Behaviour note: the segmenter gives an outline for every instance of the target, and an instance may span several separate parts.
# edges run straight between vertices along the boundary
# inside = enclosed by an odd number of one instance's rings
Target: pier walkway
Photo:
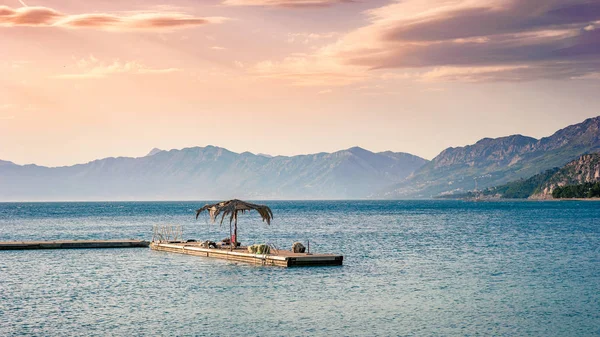
[[[154,242],[149,246],[154,250],[175,253],[223,259],[232,261],[249,263],[258,265],[262,265],[286,267],[313,266],[339,266],[343,264],[343,256],[331,254],[318,254],[296,253],[286,250],[277,250],[273,251],[269,254],[257,254],[249,253],[246,247],[241,247],[231,250],[224,248],[205,248],[200,246],[200,243],[164,242]]]
[[[88,249],[95,248],[93,249],[102,248],[129,248],[148,247],[151,242],[140,240],[125,239],[127,240],[66,240],[44,241],[22,241],[0,242],[0,250],[19,250],[42,249]]]

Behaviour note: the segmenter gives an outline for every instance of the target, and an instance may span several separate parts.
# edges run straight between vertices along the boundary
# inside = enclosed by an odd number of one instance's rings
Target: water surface
[[[0,335],[284,335],[411,335],[600,336],[600,202],[514,202],[394,201],[286,202],[268,202],[276,217],[269,228],[253,212],[240,218],[239,235],[243,243],[268,243],[288,249],[294,241],[309,242],[313,251],[341,253],[345,256],[344,267],[290,268],[259,267],[238,263],[138,249],[18,251],[0,251]],[[229,226],[209,225],[206,218],[195,221],[193,211],[205,202],[118,202],[110,203],[0,203],[0,241],[24,240],[136,238],[150,240],[152,224],[183,224],[185,238],[220,240],[228,235]]]

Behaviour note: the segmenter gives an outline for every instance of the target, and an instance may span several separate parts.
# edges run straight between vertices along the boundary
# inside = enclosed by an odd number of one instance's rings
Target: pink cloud
[[[57,75],[52,77],[60,79],[100,79],[115,75],[154,75],[175,73],[182,70],[178,68],[154,68],[137,61],[130,61],[124,62],[117,60],[110,62],[104,62],[99,60],[92,55],[90,57],[77,60],[75,66],[78,70],[77,72]]]
[[[289,74],[291,69],[311,70],[291,73],[315,76],[322,72],[324,80],[331,71],[318,65],[325,64],[339,74],[349,73],[360,74],[362,79],[377,75],[378,69],[392,69],[412,72],[412,80],[481,82],[486,81],[525,81],[541,79],[562,79],[579,78],[588,74],[600,72],[600,30],[595,28],[600,19],[600,2],[584,0],[531,0],[527,1],[509,0],[396,0],[390,4],[368,11],[369,22],[365,25],[340,36],[333,42],[303,57],[303,63],[280,61],[277,74],[281,76]]]
[[[223,3],[230,6],[252,6],[275,7],[302,8],[303,7],[326,7],[342,3],[350,3],[355,1],[353,0],[225,0]]]
[[[64,16],[62,13],[46,7],[23,7],[15,9],[5,6],[0,6],[0,25],[9,26],[17,26],[21,25],[30,26],[41,26],[52,25],[58,19]]]
[[[275,79],[286,81],[298,86],[343,86],[363,81],[366,77],[365,71],[359,67],[343,66],[331,61],[330,59],[317,57],[309,55],[300,54],[288,57],[279,62],[267,61],[260,62],[254,66],[251,72],[260,77]]]
[[[107,27],[112,27],[123,24],[123,20],[119,18],[112,16],[104,14],[84,14],[82,15],[72,15],[65,18],[58,22],[57,21],[57,25],[65,27],[77,28],[80,27],[84,28]]]
[[[371,23],[340,38],[338,42],[327,47],[327,55],[336,58],[340,63],[376,69],[425,69],[428,81],[432,79],[479,81],[504,81],[570,78],[600,69],[600,33],[587,27],[600,20],[600,3],[583,0],[535,0],[527,1],[505,0],[467,0],[447,1],[425,0],[403,0],[369,11]],[[427,70],[436,67],[432,72]]]
[[[151,12],[137,13],[126,15],[122,15],[103,13],[93,13],[72,15],[68,15],[47,7],[23,7],[15,9],[5,6],[0,6],[0,26],[10,27],[21,26],[47,27],[82,28],[90,28],[108,30],[170,30],[198,26],[213,23],[219,23],[226,19],[224,18],[198,17],[177,12]]]

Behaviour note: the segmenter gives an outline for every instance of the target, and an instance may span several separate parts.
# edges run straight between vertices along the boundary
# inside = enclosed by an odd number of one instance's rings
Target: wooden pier
[[[43,249],[86,249],[109,248],[129,248],[148,247],[151,242],[140,240],[58,240],[54,241],[26,241],[0,242],[0,250],[20,250]]]
[[[258,265],[278,266],[283,267],[316,266],[339,266],[343,264],[343,256],[331,254],[317,254],[295,253],[285,250],[279,250],[273,251],[269,254],[257,254],[249,253],[246,247],[239,247],[233,250],[226,248],[202,248],[198,242],[183,243],[179,242],[154,242],[149,245],[153,250],[192,255],[223,259],[231,261],[242,262]]]

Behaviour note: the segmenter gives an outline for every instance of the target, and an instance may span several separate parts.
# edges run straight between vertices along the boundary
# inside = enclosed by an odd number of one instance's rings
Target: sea
[[[600,336],[600,202],[571,201],[551,202],[475,202],[444,200],[418,201],[263,201],[273,209],[274,219],[269,227],[254,211],[240,216],[238,237],[243,244],[266,243],[288,250],[296,240],[308,246],[313,253],[338,253],[344,255],[344,266],[332,267],[285,268],[257,266],[208,258],[153,251],[148,248],[0,251],[0,336],[437,336]],[[219,241],[229,235],[229,223],[211,224],[205,214],[195,220],[195,210],[207,202],[106,202],[0,203],[0,241],[76,239],[151,239],[153,225],[182,225],[184,239]]]

